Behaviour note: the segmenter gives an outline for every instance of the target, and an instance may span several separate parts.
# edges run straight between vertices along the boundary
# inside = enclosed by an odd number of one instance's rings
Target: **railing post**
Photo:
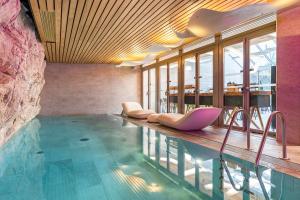
[[[247,121],[247,150],[250,150],[250,119],[251,121],[250,117],[246,111],[247,110],[241,109],[240,109],[236,111],[233,115],[228,128],[225,136],[221,147],[220,150],[220,154],[222,154],[224,150],[226,144],[230,133],[233,125],[237,116],[238,113],[242,112],[245,117],[246,115]]]
[[[285,131],[286,129],[286,125],[284,117],[282,113],[278,111],[273,111],[275,112],[272,112],[268,119],[267,124],[264,131],[262,138],[262,140],[259,147],[256,158],[255,163],[258,167],[261,156],[266,140],[266,139],[268,135],[270,126],[272,122],[273,117],[274,117],[277,115],[279,115],[281,121],[282,135],[282,158],[280,159],[288,160],[286,146],[286,136]]]

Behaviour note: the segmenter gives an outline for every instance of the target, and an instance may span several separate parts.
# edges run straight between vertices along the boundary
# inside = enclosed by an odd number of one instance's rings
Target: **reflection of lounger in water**
[[[197,108],[192,110],[186,114],[176,114],[172,113],[162,114],[158,117],[158,122],[163,125],[180,130],[191,131],[196,130],[200,130],[210,125],[217,119],[223,109],[219,108],[210,107],[208,108]]]

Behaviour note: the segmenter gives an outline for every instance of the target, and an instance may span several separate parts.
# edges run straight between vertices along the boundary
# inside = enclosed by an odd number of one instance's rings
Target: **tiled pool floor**
[[[141,151],[141,128],[126,129],[122,128],[121,120],[114,117],[100,116],[82,116],[80,117],[58,117],[54,118],[42,117],[33,121],[10,140],[0,151],[0,199],[7,200],[47,200],[69,200],[84,199],[88,200],[109,199],[195,199],[193,196],[160,174],[144,161]]]
[[[31,122],[18,133],[4,146],[0,150],[0,200],[85,200],[154,199],[174,200],[179,199],[212,199],[216,200],[227,199],[297,199],[300,195],[300,180],[294,177],[285,175],[273,170],[261,168],[261,175],[256,175],[251,163],[226,155],[226,162],[221,161],[217,152],[177,138],[167,136],[159,132],[143,127],[138,127],[119,117],[108,115],[96,116],[39,117]],[[244,187],[241,191],[234,188],[235,184]],[[258,177],[262,179],[262,185],[259,181]],[[230,182],[231,175],[234,185]],[[228,171],[224,170],[228,165]]]

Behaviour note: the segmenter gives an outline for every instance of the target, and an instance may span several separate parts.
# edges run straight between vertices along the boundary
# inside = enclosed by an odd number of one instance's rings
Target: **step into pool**
[[[88,116],[40,117],[33,120],[23,128],[6,144],[0,150],[0,200],[92,200],[96,199],[111,200],[160,199],[164,200],[187,199],[217,200],[226,199],[282,199],[295,200],[300,198],[300,179],[263,167],[255,168],[252,163],[227,155],[220,157],[218,152],[177,138],[168,136],[145,127],[139,127],[119,117],[112,115],[92,115]]]

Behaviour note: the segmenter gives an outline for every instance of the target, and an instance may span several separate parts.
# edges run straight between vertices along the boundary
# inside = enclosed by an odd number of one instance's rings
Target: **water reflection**
[[[212,199],[217,200],[230,199],[243,200],[254,199],[258,200],[271,199],[299,199],[300,191],[300,180],[294,177],[286,175],[264,167],[255,168],[255,164],[227,155],[220,157],[218,152],[206,148],[177,138],[167,136],[153,130],[143,127],[143,153],[146,160],[168,178],[177,184],[181,185],[196,194],[202,199]]]
[[[21,197],[24,199],[44,199],[42,178],[44,171],[44,155],[41,151],[39,144],[40,140],[39,133],[40,124],[38,119],[34,119],[26,126],[13,136],[13,138],[0,149],[0,199],[16,199],[17,197]],[[33,195],[32,191],[35,191]]]

